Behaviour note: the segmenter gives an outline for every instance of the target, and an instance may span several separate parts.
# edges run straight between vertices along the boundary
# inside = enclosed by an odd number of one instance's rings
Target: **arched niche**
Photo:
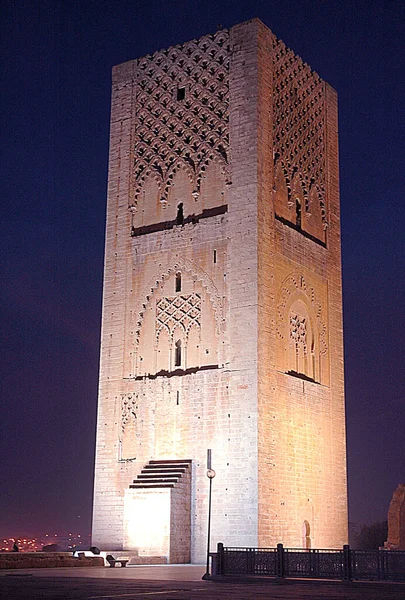
[[[195,205],[193,194],[193,184],[191,176],[187,169],[181,166],[174,173],[168,190],[167,199],[167,204],[165,210],[165,220],[177,221],[179,212],[180,204],[181,206],[181,211],[184,219],[194,214],[199,214],[200,208]]]
[[[201,204],[202,210],[205,210],[221,206],[228,204],[228,196],[225,175],[221,166],[215,161],[211,161],[205,168],[201,177],[200,190]]]
[[[276,346],[276,361],[277,367],[280,371],[308,378],[324,385],[329,385],[329,358],[327,325],[327,307],[324,288],[321,283],[315,284],[308,281],[301,273],[292,272],[283,282],[280,287],[277,299]],[[320,286],[318,291],[316,285]]]
[[[139,337],[136,345],[135,376],[141,376],[180,369],[197,368],[206,365],[218,364],[218,339],[217,314],[219,307],[215,307],[210,293],[211,287],[206,279],[201,280],[193,271],[176,264],[164,278],[160,278],[160,284],[143,304],[142,312],[139,316]],[[176,341],[181,341],[181,365],[176,364]],[[181,275],[181,291],[176,291],[178,284]]]
[[[290,203],[292,215],[292,222],[298,227],[296,228],[302,229],[305,218],[306,201],[301,178],[297,172],[293,179],[291,189],[291,196]]]
[[[150,225],[165,219],[163,215],[163,206],[160,201],[161,191],[161,186],[157,179],[151,173],[145,180],[139,195],[137,205],[137,210],[134,217],[133,225],[135,228]]]
[[[325,233],[322,220],[322,216],[320,198],[320,194],[316,186],[313,185],[310,190],[303,215],[302,225],[302,229],[319,240],[325,242]]]

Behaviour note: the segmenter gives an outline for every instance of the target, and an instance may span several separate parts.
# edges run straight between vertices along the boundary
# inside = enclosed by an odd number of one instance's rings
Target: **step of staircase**
[[[149,489],[170,488],[175,486],[181,478],[191,466],[192,461],[187,459],[188,460],[159,460],[149,461],[149,463],[144,466],[141,472],[129,487],[132,489]]]

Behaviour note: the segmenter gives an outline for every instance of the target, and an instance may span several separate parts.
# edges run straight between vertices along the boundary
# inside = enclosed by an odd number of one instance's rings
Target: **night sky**
[[[339,93],[339,108],[348,468],[350,521],[368,523],[384,519],[396,484],[405,481],[404,286],[404,91],[405,3],[398,0],[230,1],[154,0],[114,1],[2,0],[0,9],[1,145],[1,286],[0,535],[90,531],[97,395],[108,149],[111,71],[113,65],[180,43],[257,16]]]

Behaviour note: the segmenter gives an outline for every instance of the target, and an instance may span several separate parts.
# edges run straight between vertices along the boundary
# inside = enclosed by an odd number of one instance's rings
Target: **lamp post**
[[[209,491],[208,514],[208,521],[207,544],[207,550],[206,571],[202,578],[203,580],[210,579],[209,566],[210,542],[211,518],[211,509],[212,487],[212,481],[216,474],[212,468],[211,461],[211,449],[207,449],[207,472],[206,474],[209,480]]]

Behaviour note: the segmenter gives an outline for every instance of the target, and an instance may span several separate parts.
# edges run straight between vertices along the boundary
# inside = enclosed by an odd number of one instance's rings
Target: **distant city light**
[[[14,551],[14,544],[17,544],[18,551],[23,552],[38,552],[43,550],[43,547],[50,544],[49,538],[49,534],[44,534],[40,536],[30,537],[28,536],[0,537],[1,543],[0,552],[10,552]],[[90,534],[85,535],[72,533],[66,534],[55,533],[53,537],[58,538],[57,545],[60,546],[61,551],[66,551],[74,549],[76,547],[81,546],[85,548],[91,544],[91,538]]]

